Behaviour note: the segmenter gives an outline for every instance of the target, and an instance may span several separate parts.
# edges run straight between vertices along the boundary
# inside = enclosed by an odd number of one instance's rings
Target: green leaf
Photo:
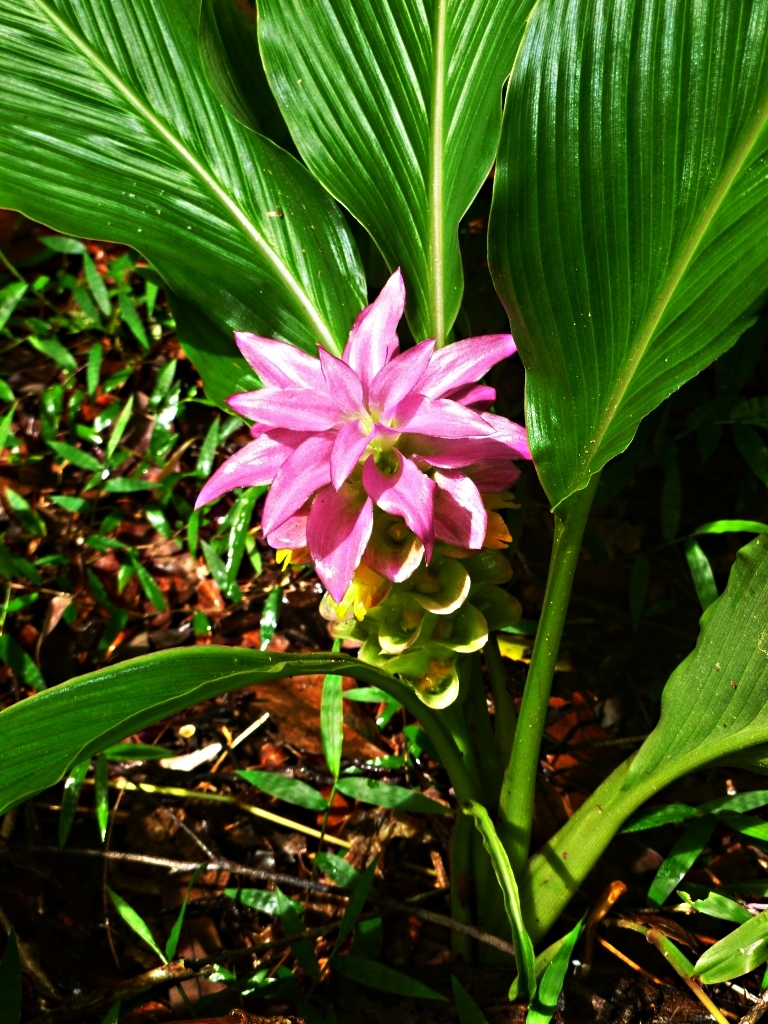
[[[73,766],[64,782],[59,823],[59,834],[58,838],[59,846],[63,847],[71,829],[82,789],[91,761],[90,757]]]
[[[27,290],[27,284],[24,282],[13,282],[0,289],[0,331],[2,331]],[[12,401],[14,398],[9,399],[4,396],[3,401]]]
[[[236,582],[237,575],[241,564],[256,502],[264,492],[265,488],[247,488],[237,499],[230,512],[230,530],[227,545],[227,554],[226,569],[228,580],[232,583]]]
[[[43,676],[36,664],[21,646],[8,633],[3,633],[0,637],[0,661],[4,662],[12,671],[19,681],[36,691],[46,690],[46,684]]]
[[[6,949],[0,964],[0,1018],[4,1024],[21,1024],[22,1000],[22,984],[20,960],[15,930],[11,928],[8,938]]]
[[[45,523],[39,515],[21,495],[10,487],[6,487],[4,494],[8,505],[25,530],[34,536],[44,536],[46,532]]]
[[[564,938],[551,962],[546,968],[539,984],[538,990],[526,1017],[526,1024],[548,1024],[554,1015],[570,963],[574,947],[582,932],[583,924],[582,918]]]
[[[757,790],[715,798],[700,805],[698,809],[700,813],[719,813],[723,811],[734,813],[744,813],[768,805],[768,790]]]
[[[351,954],[336,957],[333,962],[334,969],[339,973],[359,983],[378,990],[408,997],[447,1001],[445,997],[412,977],[382,963],[359,956]]]
[[[331,956],[334,957],[344,938],[351,932],[364,908],[372,886],[379,858],[377,854],[367,867],[358,880],[347,903]]]
[[[698,816],[697,808],[683,804],[670,804],[662,807],[654,808],[647,812],[634,815],[629,819],[621,830],[622,833],[634,832],[656,827],[667,824],[677,824]]]
[[[360,880],[362,874],[346,860],[335,853],[320,852],[315,855],[315,863],[319,869],[337,885],[343,888],[354,889]]]
[[[768,533],[768,525],[760,522],[748,520],[719,520],[711,523],[704,524],[693,531],[693,535],[716,534],[737,532],[758,533]]]
[[[151,574],[133,553],[131,553],[131,563],[144,593],[147,599],[155,608],[158,612],[162,612],[166,610],[166,604],[165,597]]]
[[[102,753],[96,758],[95,773],[94,794],[96,810],[96,818],[101,842],[105,842],[109,820],[109,780],[108,761]]]
[[[167,959],[156,943],[148,926],[136,911],[120,896],[107,886],[107,892],[118,913],[125,923],[156,953],[163,963],[167,963]]]
[[[118,999],[111,1007],[102,1021],[101,1024],[119,1024],[119,1018],[121,1010],[121,1000]]]
[[[451,813],[451,809],[417,792],[379,780],[347,775],[339,780],[336,787],[339,792],[353,799],[380,807],[390,808],[413,813],[433,813],[440,814]]]
[[[81,255],[86,253],[86,248],[82,241],[72,237],[67,237],[59,235],[46,235],[40,237],[40,241],[50,250],[57,253],[72,255]]]
[[[743,905],[720,894],[711,892],[705,898],[693,900],[685,891],[677,893],[692,907],[700,912],[719,919],[728,920],[740,924],[752,919],[753,915]]]
[[[167,961],[172,961],[175,957],[191,892],[193,887],[205,865],[200,865],[193,873],[191,877],[177,917],[172,928],[165,946],[165,957]]]
[[[694,975],[704,984],[713,984],[733,979],[747,973],[764,963],[768,957],[768,911],[764,911],[740,926],[714,945],[709,947],[694,965]]]
[[[112,308],[107,288],[92,259],[86,251],[83,255],[83,265],[87,282],[101,312],[104,316],[108,316],[112,313]],[[97,350],[101,351],[101,347],[97,345],[91,351]]]
[[[375,687],[357,687],[343,691],[343,699],[360,702],[377,703],[386,703],[392,699],[382,690]]]
[[[288,898],[276,891],[244,888],[228,888],[224,890],[224,895],[246,906],[268,915],[277,915],[284,902]],[[292,901],[294,909],[299,914],[303,909],[301,903],[297,901]]]
[[[132,761],[152,761],[174,756],[175,752],[169,748],[137,743],[124,743],[110,746],[103,751],[104,757],[109,761],[121,762]]]
[[[5,446],[8,435],[11,429],[16,409],[16,402],[0,420],[0,453]]]
[[[686,828],[658,869],[649,889],[647,899],[650,906],[661,906],[665,900],[674,890],[708,844],[717,822],[713,815],[706,815],[692,821]]]
[[[8,403],[14,402],[15,398],[14,394],[7,381],[0,379],[0,401]]]
[[[262,770],[241,770],[236,773],[251,785],[284,801],[310,810],[323,811],[327,810],[327,801],[317,790],[300,780]]]
[[[765,757],[768,734],[768,542],[764,534],[740,550],[723,594],[702,614],[700,634],[694,651],[676,668],[664,689],[660,722],[636,753],[614,771],[559,832],[543,846],[520,881],[521,897],[532,934],[537,941],[550,925],[622,824],[640,805],[680,777],[714,762],[751,765]],[[568,862],[567,879],[552,868],[565,858]]]
[[[322,746],[325,759],[333,778],[337,780],[340,772],[343,741],[343,696],[342,677],[338,675],[327,675],[324,679],[320,711],[320,727]]]
[[[212,90],[228,112],[245,126],[286,148],[292,145],[287,127],[267,82],[266,75],[260,59],[256,34],[256,12],[234,0],[202,0],[199,39],[202,63]]]
[[[363,275],[343,216],[305,168],[272,143],[248,130],[222,109],[206,82],[198,51],[199,0],[116,0],[105,7],[101,0],[88,0],[75,6],[44,0],[0,0],[2,82],[0,86],[0,204],[75,235],[115,240],[136,248],[153,264],[171,290],[207,316],[218,329],[202,346],[211,355],[202,371],[207,379],[237,354],[230,330],[248,330],[289,340],[314,353],[317,342],[338,353],[365,298]],[[105,125],[110,139],[110,160],[104,161]],[[182,331],[182,343],[195,355]],[[284,217],[268,215],[282,209]]]
[[[108,442],[105,449],[104,463],[109,465],[128,425],[133,409],[133,395],[130,395],[127,401],[121,410],[112,428]]]
[[[768,180],[762,172],[768,146],[768,8],[759,0],[715,0],[700,7],[685,0],[643,0],[617,7],[613,0],[540,0],[533,9],[507,90],[489,230],[489,263],[526,368],[526,422],[536,465],[551,503],[557,506],[629,445],[641,420],[677,388],[728,349],[755,319],[757,306],[768,287],[768,259],[763,241],[768,230]]]
[[[535,961],[533,945],[524,923],[517,882],[506,851],[485,808],[475,801],[470,801],[462,810],[473,818],[476,827],[482,838],[483,844],[491,860],[493,869],[503,894],[504,905],[513,936],[516,965],[518,972],[518,988],[523,999],[531,999],[536,992]]]
[[[260,650],[266,650],[276,630],[279,619],[279,614],[283,593],[281,587],[276,587],[267,594],[260,620]]]
[[[77,363],[71,352],[60,342],[55,337],[41,338],[31,334],[27,339],[31,346],[68,372],[75,372],[77,368]]]
[[[156,482],[132,477],[113,477],[104,481],[102,488],[105,493],[135,493],[154,490],[160,485]]]
[[[259,6],[259,40],[268,77],[298,149],[312,171],[368,230],[391,269],[402,266],[409,298],[409,320],[416,339],[437,338],[442,345],[460,308],[463,286],[457,231],[459,221],[487,176],[494,159],[499,134],[501,89],[513,63],[533,0],[466,0],[460,3],[395,0],[383,11],[367,0],[262,0]]]
[[[61,495],[49,495],[47,499],[71,513],[82,513],[86,514],[93,511],[93,506],[87,499],[75,496]]]
[[[242,600],[242,593],[237,583],[229,578],[225,564],[210,543],[201,538],[201,545],[206,564],[215,582],[226,596],[231,600],[237,602]]]
[[[452,974],[451,978],[454,997],[459,1024],[488,1024],[487,1019],[482,1011],[463,987],[456,976]]]
[[[689,537],[684,540],[684,550],[697,595],[703,611],[717,599],[718,593],[713,571],[706,555],[698,543]]]
[[[103,350],[100,344],[95,344],[89,351],[86,369],[86,385],[89,398],[94,398],[99,384],[100,372],[103,356]]]
[[[304,655],[276,654],[227,647],[201,646],[159,652],[116,664],[64,682],[0,711],[0,748],[5,752],[0,762],[0,813],[38,792],[57,783],[74,764],[179,711],[212,697],[260,682],[269,682],[295,675],[339,673],[385,688],[408,707],[415,707],[418,700],[404,683],[347,655],[308,654]]]
[[[144,326],[139,316],[134,303],[131,291],[127,289],[120,289],[118,297],[119,309],[124,322],[129,328],[131,332],[138,342],[143,351],[148,352],[150,348],[150,344],[145,331]]]
[[[90,472],[101,473],[104,467],[95,456],[74,446],[64,442],[48,441],[48,445],[56,454],[61,460],[65,460],[78,467]]]

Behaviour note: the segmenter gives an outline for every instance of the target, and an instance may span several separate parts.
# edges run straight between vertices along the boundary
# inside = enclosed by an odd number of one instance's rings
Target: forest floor
[[[336,972],[317,987],[308,976],[279,919],[226,894],[229,889],[277,888],[301,904],[303,924],[321,968],[329,956],[347,899],[339,878],[315,868],[314,854],[323,849],[361,870],[378,854],[374,904],[384,923],[368,954],[449,998],[453,971],[493,1024],[525,1019],[506,999],[511,963],[482,964],[490,947],[477,941],[479,965],[451,965],[447,865],[451,817],[376,808],[337,793],[330,816],[267,796],[235,774],[245,769],[275,770],[329,793],[333,782],[323,758],[318,724],[322,677],[307,676],[275,684],[258,684],[194,707],[124,740],[155,751],[112,748],[89,771],[73,805],[59,785],[6,814],[0,825],[0,925],[17,929],[24,967],[24,1022],[101,1021],[119,996],[121,1024],[221,1018],[235,1006],[263,1016],[291,1013],[323,1022],[331,1004],[338,1022],[455,1022],[453,1003],[387,993]],[[84,672],[153,651],[200,643],[294,652],[329,650],[331,641],[318,609],[321,587],[308,570],[282,572],[261,537],[257,504],[230,496],[194,514],[195,495],[213,467],[248,436],[241,422],[206,402],[198,377],[175,336],[173,319],[152,272],[125,247],[63,239],[15,214],[0,213],[0,290],[23,279],[27,290],[0,305],[0,690],[4,707]],[[701,607],[680,539],[705,522],[732,517],[768,522],[768,490],[737,453],[728,426],[712,431],[711,403],[718,397],[718,370],[708,370],[647,419],[631,448],[605,473],[587,532],[550,710],[537,796],[534,844],[540,845],[654,728],[664,681],[695,644]],[[725,932],[725,922],[683,914],[677,901],[649,910],[647,887],[681,831],[673,825],[617,837],[578,893],[563,919],[569,928],[619,880],[627,889],[577,956],[584,966],[567,983],[558,1021],[696,1022],[709,1017],[653,947],[621,923],[659,921],[693,955]],[[345,701],[344,770],[414,789],[451,806],[449,782],[413,720],[397,705]],[[549,509],[531,466],[515,491],[522,507],[510,515],[515,594],[524,608],[520,632],[502,638],[510,690],[519,699],[543,595],[552,531]],[[719,826],[686,881],[692,885],[742,887],[747,900],[768,896],[768,845]],[[715,768],[686,778],[656,801],[696,804],[727,792],[760,789],[758,775]],[[163,947],[198,863],[214,864],[193,879],[176,958],[168,969],[115,911],[107,886],[137,911]],[[739,1020],[759,992],[760,972],[737,986],[714,986],[713,996],[729,1019]],[[720,591],[744,536],[721,535],[703,543]],[[763,352],[739,387],[746,398],[768,394],[768,360]],[[498,382],[503,409],[519,416],[522,405],[522,370]]]

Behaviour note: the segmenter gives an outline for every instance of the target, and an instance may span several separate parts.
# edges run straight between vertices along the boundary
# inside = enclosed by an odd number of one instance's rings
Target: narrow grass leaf
[[[109,465],[124,434],[132,414],[134,397],[131,395],[123,407],[112,429],[105,451],[104,463]]]
[[[6,487],[4,493],[8,505],[24,529],[34,536],[43,537],[46,533],[45,523],[39,515],[21,495],[10,487]]]
[[[100,836],[102,843],[105,842],[109,818],[109,782],[108,761],[102,753],[96,758],[94,791],[96,811],[96,818]]]
[[[723,810],[736,813],[742,813],[760,808],[768,804],[768,790],[757,790],[716,798],[699,805],[699,813],[718,813]]]
[[[384,691],[376,687],[370,687],[362,686],[343,691],[343,699],[353,701],[373,703],[387,703],[392,699]]]
[[[115,477],[106,480],[103,485],[103,489],[105,493],[135,493],[145,491],[151,491],[157,488],[158,484],[154,482],[132,477]]]
[[[10,403],[15,400],[14,394],[9,384],[4,380],[0,378],[0,401]]]
[[[236,773],[251,785],[283,801],[314,811],[325,811],[327,807],[327,800],[316,790],[303,781],[263,770],[241,770]]]
[[[60,847],[64,846],[74,820],[79,799],[83,784],[89,768],[91,759],[87,758],[77,764],[71,769],[64,782],[59,820],[59,829],[58,842]]]
[[[159,746],[136,743],[126,743],[122,744],[116,744],[106,748],[103,752],[105,758],[109,761],[117,762],[136,761],[152,761],[174,756],[175,752],[168,748]]]
[[[703,984],[713,984],[731,980],[747,973],[764,963],[768,957],[768,911],[764,911],[738,927],[714,945],[709,947],[698,960],[694,967],[694,973]]]
[[[741,904],[729,898],[718,893],[711,892],[704,898],[694,900],[686,892],[678,891],[678,895],[694,909],[709,916],[741,924],[751,919],[753,915]]]
[[[138,342],[141,348],[147,353],[150,348],[150,344],[145,331],[144,326],[133,302],[133,299],[130,291],[125,289],[121,289],[118,298],[120,312],[124,321]]]
[[[331,955],[333,957],[344,939],[352,930],[364,908],[372,886],[379,858],[377,855],[363,873],[352,891],[352,894],[346,906],[333,951]]]
[[[757,430],[750,426],[738,424],[733,427],[733,435],[737,448],[747,464],[764,485],[768,486],[768,448]]]
[[[728,827],[742,834],[768,842],[768,821],[754,815],[738,814],[723,811],[718,816],[719,820]]]
[[[232,510],[227,547],[226,573],[231,584],[235,582],[241,565],[253,513],[256,502],[265,489],[261,488],[249,488],[235,500]]]
[[[75,496],[63,495],[50,495],[47,499],[67,511],[74,514],[78,513],[87,514],[93,512],[93,505],[87,499]]]
[[[412,977],[382,963],[352,954],[336,957],[333,962],[334,969],[339,973],[359,983],[384,992],[411,997],[442,1001],[448,1001],[445,997]]]
[[[538,990],[526,1017],[526,1024],[549,1024],[556,1010],[575,945],[581,935],[583,924],[582,918],[564,938],[554,957],[544,972],[539,984]]]
[[[101,312],[105,316],[109,316],[112,311],[111,303],[106,285],[103,279],[99,273],[93,260],[86,251],[83,255],[83,266],[87,283],[94,298]]]
[[[334,779],[338,780],[341,764],[343,741],[343,699],[342,676],[333,674],[325,677],[323,685],[320,713],[320,726],[322,746],[325,759],[329,769]]]
[[[166,610],[166,606],[165,597],[151,574],[133,553],[131,553],[131,560],[140,584],[145,595],[159,613]]]
[[[27,339],[31,346],[51,360],[63,369],[69,372],[75,372],[77,369],[77,363],[71,352],[60,342],[55,338],[51,338],[43,339],[31,334]]]
[[[104,467],[100,461],[93,455],[65,442],[47,441],[48,445],[61,459],[90,472],[99,473],[103,471]]]
[[[376,806],[417,813],[431,813],[440,814],[453,813],[450,808],[417,792],[379,780],[352,776],[341,778],[337,784],[337,790],[344,795],[353,799]]]
[[[2,331],[27,290],[27,284],[22,282],[14,282],[0,289],[0,331]],[[7,401],[8,399],[4,397],[3,400]]]
[[[39,240],[50,250],[57,253],[71,255],[82,255],[86,253],[86,247],[83,242],[78,239],[61,235],[43,235]]]
[[[286,935],[298,935],[304,931],[300,913],[296,908],[296,901],[292,900],[276,887],[275,893],[278,903],[278,916]],[[308,939],[301,938],[293,940],[290,944],[291,949],[300,967],[312,978],[319,980],[321,972],[315,951],[313,942]]]
[[[622,833],[634,832],[652,828],[667,824],[678,824],[698,816],[699,810],[695,807],[680,803],[676,803],[654,808],[646,812],[639,812],[629,818],[621,830]]]
[[[121,1010],[121,1000],[118,999],[110,1008],[100,1024],[118,1024]]]
[[[268,890],[244,888],[225,888],[224,895],[250,908],[265,914],[274,916],[278,914],[280,908],[284,905],[283,900],[289,899],[282,894],[284,899],[280,899],[277,892]],[[295,912],[300,913],[303,906],[297,901],[293,901]]]
[[[669,895],[673,892],[709,842],[718,819],[709,814],[692,821],[687,827],[659,868],[650,886],[647,898],[651,906],[661,906]]]
[[[488,1024],[487,1018],[469,994],[463,987],[456,976],[452,975],[451,979],[454,997],[459,1024]]]
[[[718,597],[717,587],[711,565],[706,555],[698,543],[691,538],[686,538],[684,542],[684,550],[695,588],[702,610],[706,610]]]
[[[520,993],[523,999],[531,999],[536,991],[535,960],[532,942],[524,924],[517,882],[505,849],[493,825],[486,809],[476,801],[470,801],[462,810],[473,817],[475,825],[480,833],[485,847],[490,857],[492,865],[503,894],[505,908],[512,932]]]
[[[90,349],[86,366],[86,387],[89,398],[93,398],[98,388],[101,368],[103,357],[103,350],[100,344],[97,343]]]
[[[6,949],[0,964],[0,1020],[5,1024],[21,1024],[22,998],[22,984],[20,960],[15,931],[12,927],[7,940]]]
[[[180,909],[165,946],[165,957],[168,961],[172,961],[175,957],[191,892],[193,887],[197,880],[205,865],[200,865],[194,872],[190,880],[182,903]]]
[[[20,682],[25,684],[35,691],[40,691],[46,689],[46,683],[40,670],[32,659],[15,640],[8,633],[3,633],[0,637],[0,660],[8,666]]]
[[[278,625],[280,608],[282,601],[282,588],[276,587],[268,594],[264,604],[260,621],[260,651],[266,651]]]
[[[219,442],[219,417],[216,416],[208,429],[200,449],[195,469],[196,474],[200,476],[207,477],[212,473],[214,459]]]
[[[157,945],[148,926],[136,911],[121,897],[107,886],[107,891],[113,904],[119,915],[126,924],[156,953],[163,963],[167,962],[163,953]]]
[[[768,525],[757,521],[745,520],[719,520],[711,523],[704,524],[693,531],[693,535],[716,534],[740,532],[751,533],[768,533]]]
[[[208,541],[201,539],[201,545],[204,558],[213,579],[225,595],[232,601],[239,602],[242,598],[242,594],[236,582],[230,580],[225,566],[219,555]]]
[[[16,409],[16,403],[15,403],[0,420],[0,453],[4,449],[8,435],[12,425]]]
[[[320,852],[315,857],[315,864],[334,884],[347,889],[354,889],[362,877],[360,872],[344,858],[332,853]]]

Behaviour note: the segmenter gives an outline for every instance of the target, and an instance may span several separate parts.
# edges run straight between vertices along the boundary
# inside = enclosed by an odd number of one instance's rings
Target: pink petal
[[[262,519],[263,533],[269,535],[294,515],[318,489],[326,486],[330,481],[330,457],[334,438],[326,436],[312,436],[302,443],[283,464],[275,476],[265,503]]]
[[[482,415],[456,402],[445,399],[437,399],[431,400],[420,395],[410,395],[397,406],[392,417],[392,426],[400,426],[402,430],[415,434],[419,433],[442,438],[466,438],[492,434],[493,428]]]
[[[350,475],[357,465],[374,434],[374,430],[367,430],[365,426],[360,420],[356,419],[347,422],[338,430],[331,454],[331,481],[337,491]]]
[[[294,446],[276,440],[268,434],[263,434],[230,456],[211,476],[200,491],[195,504],[196,509],[212,501],[233,488],[265,485],[271,483],[279,469],[294,450]],[[297,435],[299,443],[306,435]]]
[[[417,455],[429,465],[445,468],[463,468],[481,460],[507,460],[526,457],[526,455],[492,436],[459,439],[430,437],[424,435],[402,434],[399,445],[402,450],[410,455]]]
[[[307,542],[317,575],[337,603],[341,601],[360,562],[371,533],[373,522],[373,502],[348,482],[338,492],[332,485],[324,488],[314,499],[307,522]]]
[[[488,386],[477,384],[473,385],[465,385],[449,393],[446,397],[461,404],[480,411],[490,408],[496,400],[496,390]]]
[[[430,366],[421,383],[420,388],[421,393],[431,398],[443,397],[449,392],[463,385],[475,383],[497,363],[511,355],[517,350],[512,335],[490,335],[465,339],[442,348],[433,356]]]
[[[267,543],[276,550],[285,549],[296,549],[306,546],[306,528],[308,516],[308,512],[299,512],[288,519],[280,526],[266,536]]]
[[[519,467],[510,461],[481,460],[477,463],[467,466],[464,471],[474,482],[480,492],[488,492],[493,493],[503,491],[514,485],[521,473]]]
[[[365,490],[378,506],[388,513],[402,517],[409,528],[417,535],[424,545],[427,561],[430,557],[434,540],[433,515],[435,484],[409,460],[405,459],[399,451],[392,449],[390,453],[397,467],[393,474],[384,473],[376,464],[374,457],[369,457],[363,467],[362,479]]]
[[[475,483],[462,473],[456,470],[443,470],[435,472],[434,479],[437,488],[435,496],[434,514],[435,518],[435,534],[437,538],[448,543],[471,549],[482,549],[487,527],[487,513],[480,493]]]
[[[495,414],[484,412],[482,417],[494,431],[493,435],[510,449],[519,453],[509,457],[529,460],[532,459],[526,430],[523,426],[506,418]]]
[[[405,308],[405,286],[399,269],[393,273],[376,299],[359,314],[352,328],[342,358],[358,375],[366,387],[397,349],[397,338],[396,329]]]
[[[327,392],[333,396],[335,402],[342,408],[349,411],[360,413],[364,413],[363,398],[363,386],[356,372],[342,360],[323,349],[319,349],[319,361],[321,366]]]
[[[339,425],[343,417],[343,410],[335,404],[323,385],[322,390],[314,390],[302,388],[288,388],[266,387],[260,390],[235,395],[228,399],[228,405],[236,412],[244,417],[270,426],[298,430],[326,430]]]
[[[369,396],[369,407],[378,411],[389,412],[415,389],[428,365],[434,351],[435,341],[429,340],[421,343],[401,354],[385,365],[371,382]]]
[[[235,339],[240,351],[248,363],[256,372],[264,385],[279,387],[297,387],[310,388],[322,386],[322,372],[317,358],[301,350],[292,344],[243,332],[235,332]]]

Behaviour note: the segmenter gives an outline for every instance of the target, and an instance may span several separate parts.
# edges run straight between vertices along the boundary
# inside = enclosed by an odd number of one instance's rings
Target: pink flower
[[[202,488],[195,507],[208,503],[234,487],[271,484],[261,523],[269,545],[278,548],[308,547],[317,573],[335,601],[341,601],[361,561],[389,580],[407,579],[424,556],[429,560],[436,539],[475,550],[483,546],[488,516],[479,490],[502,491],[519,475],[510,460],[531,458],[525,432],[522,426],[485,411],[495,400],[495,390],[476,383],[493,365],[517,351],[511,335],[495,335],[466,339],[435,352],[435,341],[425,341],[400,354],[396,329],[405,308],[405,289],[399,269],[393,274],[375,301],[357,316],[341,359],[318,347],[318,359],[285,342],[236,332],[239,349],[265,385],[259,390],[233,396],[228,403],[239,414],[254,421],[252,441],[225,461]],[[385,530],[387,543],[372,543],[381,532],[376,522]]]

